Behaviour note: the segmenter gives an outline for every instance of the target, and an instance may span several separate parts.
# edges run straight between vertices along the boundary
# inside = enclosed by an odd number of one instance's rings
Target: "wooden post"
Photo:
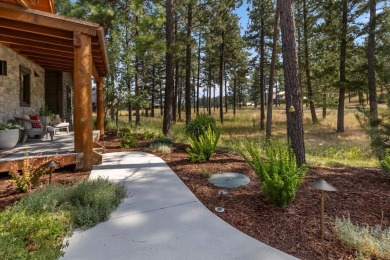
[[[100,77],[97,79],[97,129],[100,130],[100,134],[101,136],[104,135],[105,130],[104,127],[104,115],[105,117],[104,108],[104,100],[103,83],[103,79],[104,78]]]
[[[75,151],[84,154],[83,163],[83,170],[87,171],[92,169],[93,163],[92,157],[93,149],[92,105],[92,85],[91,87],[92,65],[91,37],[84,34],[74,32],[74,85],[73,89],[74,97],[74,137]]]

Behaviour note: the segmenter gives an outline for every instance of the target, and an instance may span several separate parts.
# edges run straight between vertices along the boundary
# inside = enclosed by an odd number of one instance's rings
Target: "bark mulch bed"
[[[335,168],[311,167],[292,204],[283,210],[269,203],[261,189],[261,184],[255,174],[240,156],[225,152],[217,152],[209,162],[201,163],[190,163],[185,149],[186,145],[176,144],[172,154],[158,154],[172,169],[207,208],[231,225],[245,233],[271,246],[302,259],[354,259],[355,251],[344,246],[335,236],[333,230],[334,217],[350,217],[353,222],[362,225],[379,225],[383,228],[390,228],[390,176],[382,173],[378,169],[355,168]],[[244,174],[249,177],[251,181],[247,186],[233,189],[226,189],[229,193],[225,195],[218,194],[221,189],[210,184],[204,176],[206,172],[214,174],[220,172],[236,172]],[[308,187],[308,183],[320,179],[324,179],[339,189],[337,192],[329,192],[325,194],[325,236],[322,240],[319,233],[320,217],[320,192]],[[8,177],[2,176],[0,180],[0,210],[9,205],[23,196]],[[120,149],[119,141],[114,134],[109,132],[102,143],[106,148],[106,152],[128,151],[135,150],[148,151],[149,141],[140,141],[138,148]],[[89,173],[62,173],[54,175],[54,182],[64,183],[86,178]],[[218,213],[213,209],[218,206],[224,207],[226,212]],[[47,181],[45,176],[43,183]]]

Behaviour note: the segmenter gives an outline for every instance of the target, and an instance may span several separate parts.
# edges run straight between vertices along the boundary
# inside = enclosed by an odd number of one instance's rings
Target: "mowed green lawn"
[[[312,124],[310,112],[308,108],[304,107],[304,119],[305,141],[306,156],[308,165],[325,166],[331,166],[378,167],[378,162],[371,150],[369,137],[365,131],[360,125],[356,117],[357,109],[345,109],[345,133],[336,133],[337,110],[332,109],[328,109],[326,119],[322,119],[322,109],[317,109],[317,116],[320,121],[319,124]],[[233,110],[229,109],[228,113],[224,113],[224,125],[219,124],[219,109],[212,113],[222,131],[221,138],[217,148],[233,152],[236,151],[241,142],[249,140],[254,142],[265,138],[265,131],[259,131],[260,115],[259,108],[249,107],[245,107],[237,111],[236,116],[233,115]],[[273,119],[272,134],[273,138],[285,142],[286,140],[286,116],[284,107],[279,107],[273,109]],[[158,109],[155,110],[156,118],[141,116],[141,125],[136,131],[144,132],[146,131],[153,132],[157,135],[161,134],[162,118]],[[183,120],[178,120],[173,129],[172,136],[176,141],[186,142],[185,127]],[[120,114],[120,121],[124,123],[128,120],[127,112],[123,110]],[[182,112],[182,117],[184,120],[184,112]],[[203,108],[199,112],[204,113]]]

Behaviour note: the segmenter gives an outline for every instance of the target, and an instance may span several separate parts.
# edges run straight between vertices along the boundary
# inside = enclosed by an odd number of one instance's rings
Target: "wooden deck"
[[[58,132],[54,137],[53,141],[51,143],[50,138],[43,137],[42,139],[28,139],[23,145],[19,143],[16,147],[10,150],[0,150],[0,172],[8,172],[8,166],[9,162],[14,161],[18,161],[20,166],[26,153],[28,153],[29,157],[33,156],[42,158],[42,159],[53,156],[58,155],[62,156],[65,160],[74,161],[80,161],[83,157],[83,153],[75,153],[74,142],[74,135],[73,131],[68,134],[65,132]],[[93,131],[94,141],[97,141],[99,138],[99,130]],[[76,169],[80,168],[76,164]]]

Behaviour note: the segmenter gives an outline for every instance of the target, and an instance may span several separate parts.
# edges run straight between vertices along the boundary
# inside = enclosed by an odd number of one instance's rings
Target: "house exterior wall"
[[[70,127],[72,131],[73,129],[73,74],[68,72],[63,72],[62,75],[62,94],[63,92],[62,99],[62,116],[66,121],[70,123]],[[70,108],[68,105],[68,99],[70,99]]]
[[[6,122],[13,119],[16,116],[38,114],[39,108],[45,105],[45,73],[44,69],[31,61],[18,54],[12,50],[0,44],[0,60],[5,60],[7,63],[7,75],[0,75],[0,122]],[[30,78],[31,85],[30,86],[30,107],[20,107],[20,90],[21,86],[20,77],[20,65],[21,65],[27,68],[31,71]]]

